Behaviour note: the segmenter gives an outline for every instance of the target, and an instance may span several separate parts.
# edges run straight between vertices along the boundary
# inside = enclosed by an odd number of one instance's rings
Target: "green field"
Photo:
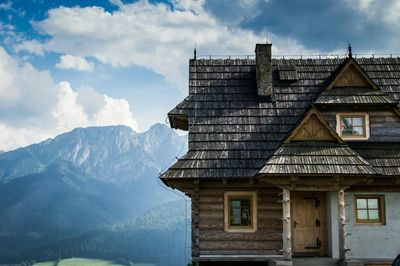
[[[72,258],[70,259],[65,259],[58,262],[57,266],[122,266],[124,265],[113,263],[115,262],[109,261],[95,259],[77,258]],[[55,266],[57,262],[51,261],[49,262],[44,262],[36,263],[32,266]],[[134,263],[133,266],[155,266],[154,264],[140,263]]]

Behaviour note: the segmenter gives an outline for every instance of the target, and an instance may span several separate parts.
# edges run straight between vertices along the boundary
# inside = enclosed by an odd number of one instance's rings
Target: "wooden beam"
[[[290,206],[290,191],[287,189],[283,189],[283,194],[282,192],[283,198],[282,202],[283,210],[283,255],[285,260],[291,260],[292,255],[291,238],[291,227]]]
[[[293,188],[289,190],[294,190],[296,187],[298,180],[299,182],[299,177],[297,176],[291,176],[290,179],[290,187]]]
[[[321,191],[337,191],[340,187],[341,186],[334,184],[336,185],[326,186],[318,186],[300,185],[296,185],[294,188],[290,185],[282,186],[280,187],[286,188],[292,191],[316,191],[314,192]]]
[[[345,193],[343,189],[338,190],[338,224],[339,244],[339,259],[342,261],[346,260],[346,256],[345,239],[346,235],[345,228],[346,223],[345,210]]]

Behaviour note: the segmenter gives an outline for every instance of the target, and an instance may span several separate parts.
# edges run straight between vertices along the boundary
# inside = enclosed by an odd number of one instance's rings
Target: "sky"
[[[199,56],[217,55],[232,56],[254,55],[255,44],[269,40],[273,45],[274,56],[334,54],[345,54],[349,41],[352,45],[354,54],[369,56],[373,54],[400,54],[400,1],[394,0],[165,0],[154,1],[140,0],[0,0],[0,140],[0,150],[7,151],[41,141],[78,127],[126,124],[136,131],[146,131],[153,123],[166,123],[166,114],[188,94],[188,62],[195,46]]]

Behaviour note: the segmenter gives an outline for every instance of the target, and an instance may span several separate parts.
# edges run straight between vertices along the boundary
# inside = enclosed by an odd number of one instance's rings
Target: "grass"
[[[38,263],[35,263],[34,266],[52,266],[56,263],[54,262],[42,262]]]
[[[109,261],[96,259],[76,258],[73,258],[69,259],[65,259],[61,260],[58,264],[58,266],[122,266],[124,265],[113,263],[115,262]],[[36,263],[32,266],[53,266],[57,263],[55,261],[51,261],[49,262],[44,262]],[[135,263],[132,265],[137,266],[154,266],[154,264],[142,263]]]

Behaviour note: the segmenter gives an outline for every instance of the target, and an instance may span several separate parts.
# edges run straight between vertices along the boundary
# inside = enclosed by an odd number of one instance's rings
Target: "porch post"
[[[289,190],[284,188],[283,191],[283,198],[282,202],[283,208],[283,219],[282,217],[283,223],[283,255],[285,260],[291,260],[292,255],[291,238],[291,227],[290,206],[290,192]]]
[[[345,194],[344,189],[340,189],[338,192],[338,229],[339,237],[339,259],[342,261],[346,260],[345,235],[346,235],[345,228],[346,223],[345,210]]]

